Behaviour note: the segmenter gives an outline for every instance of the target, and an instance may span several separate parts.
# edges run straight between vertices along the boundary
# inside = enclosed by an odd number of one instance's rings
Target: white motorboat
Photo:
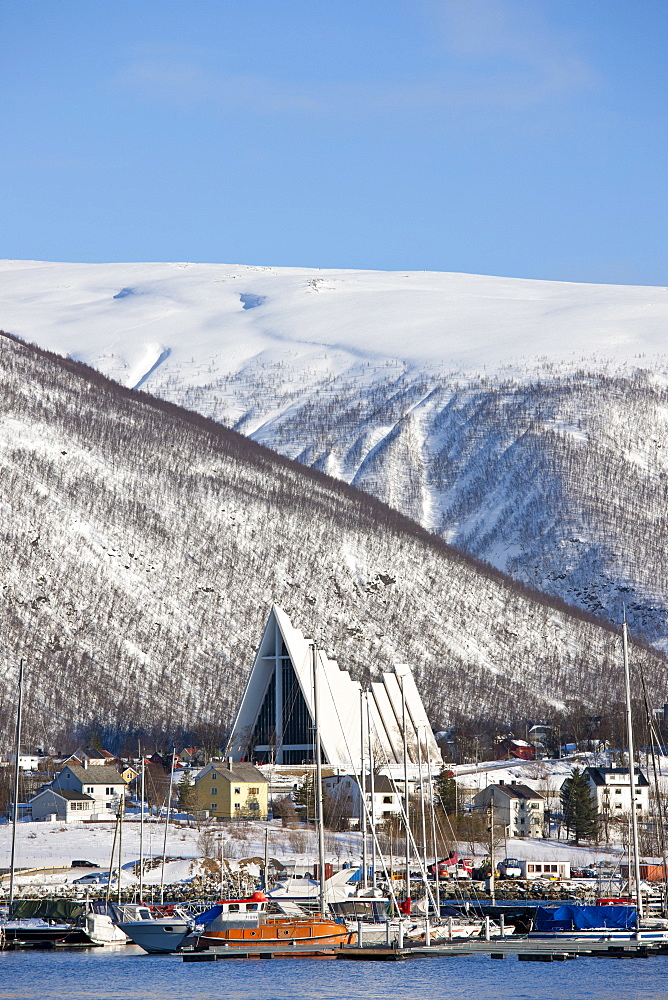
[[[139,905],[137,909],[136,919],[119,921],[118,927],[135,943],[149,953],[172,953],[178,950],[194,926],[195,922],[194,918],[184,910],[176,906],[164,905]]]

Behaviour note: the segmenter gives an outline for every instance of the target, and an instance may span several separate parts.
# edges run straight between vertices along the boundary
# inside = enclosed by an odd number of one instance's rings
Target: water
[[[132,946],[81,951],[0,952],[0,1000],[211,1000],[376,1000],[520,1000],[664,1000],[668,995],[668,955],[641,960],[585,959],[548,964],[519,962],[515,956],[497,962],[484,956],[415,959],[394,963],[302,959],[294,960],[239,960],[210,963],[184,963],[178,955],[151,956]]]

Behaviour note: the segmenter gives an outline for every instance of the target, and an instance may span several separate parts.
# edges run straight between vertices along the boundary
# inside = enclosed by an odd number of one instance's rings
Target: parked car
[[[76,885],[83,884],[95,884],[106,883],[109,879],[109,871],[105,872],[98,872],[89,874],[74,880],[72,884]]]

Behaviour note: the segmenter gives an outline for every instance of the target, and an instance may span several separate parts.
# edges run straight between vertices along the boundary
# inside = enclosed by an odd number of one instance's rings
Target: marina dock
[[[271,952],[259,945],[255,947],[217,947],[199,952],[187,952],[183,954],[183,962],[208,962],[222,960],[290,958],[314,957],[356,961],[400,961],[415,959],[454,957],[470,955],[489,955],[490,959],[501,960],[517,956],[518,960],[544,962],[565,961],[582,957],[618,959],[645,959],[655,956],[668,954],[668,944],[641,940],[544,940],[525,937],[509,937],[495,940],[473,939],[461,939],[436,945],[401,948],[383,945],[371,945],[360,947],[352,945],[316,952],[307,945],[295,945],[277,952]]]

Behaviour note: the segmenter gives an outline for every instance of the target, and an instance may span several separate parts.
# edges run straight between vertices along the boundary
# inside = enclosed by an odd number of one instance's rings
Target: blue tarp
[[[210,923],[223,912],[223,908],[221,904],[217,904],[197,916],[196,921],[197,923],[206,925]]]
[[[538,931],[551,931],[581,929],[613,928],[620,929],[632,929],[636,927],[636,907],[617,905],[611,906],[591,906],[572,904],[565,904],[555,908],[537,907],[534,923],[534,929]]]

